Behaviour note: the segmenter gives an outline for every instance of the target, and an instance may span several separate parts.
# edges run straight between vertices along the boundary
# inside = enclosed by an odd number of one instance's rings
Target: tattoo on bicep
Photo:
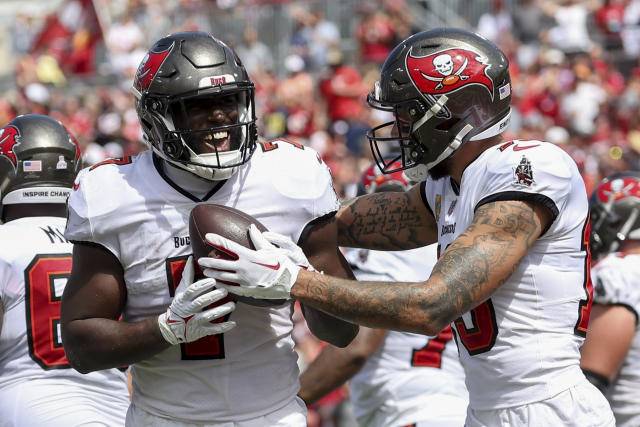
[[[380,193],[364,198],[357,199],[348,207],[350,214],[351,220],[347,227],[347,238],[356,247],[366,242],[371,242],[370,249],[396,250],[425,245],[417,239],[419,229],[423,228],[425,219],[422,214],[411,202],[410,196],[406,193]]]
[[[440,292],[434,296],[438,299],[432,305],[439,308],[442,316],[450,316],[453,308],[458,313],[464,313],[482,300],[496,288],[504,283],[518,266],[507,254],[516,253],[525,253],[542,231],[532,209],[524,202],[509,202],[491,203],[480,207],[476,212],[472,223],[447,249],[435,267],[432,274],[440,277],[445,286],[439,288]],[[491,272],[500,271],[501,268],[507,272],[500,277],[490,278]],[[506,267],[505,263],[514,263]],[[482,233],[477,232],[482,227]]]

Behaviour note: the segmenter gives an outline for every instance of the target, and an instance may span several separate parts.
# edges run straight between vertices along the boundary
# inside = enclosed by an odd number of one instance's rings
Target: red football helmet
[[[365,171],[362,175],[358,187],[358,196],[378,192],[388,192],[392,191],[399,192],[403,192],[409,189],[410,185],[406,178],[401,170],[385,174],[381,171],[377,163],[373,162]],[[396,161],[392,166],[397,167],[401,166],[400,162]]]
[[[627,171],[613,174],[604,179],[596,188],[590,198],[591,230],[591,237],[590,246],[592,255],[596,258],[611,252],[615,252],[626,239],[640,239],[640,172]]]

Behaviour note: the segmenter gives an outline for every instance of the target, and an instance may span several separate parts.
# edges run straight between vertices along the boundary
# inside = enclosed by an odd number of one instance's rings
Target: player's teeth
[[[218,132],[214,133],[214,137],[215,139],[219,139],[226,138],[228,134],[228,132],[224,131],[222,132]]]
[[[207,141],[211,141],[213,140],[213,136],[210,134],[206,134],[208,135],[205,135],[204,139]]]

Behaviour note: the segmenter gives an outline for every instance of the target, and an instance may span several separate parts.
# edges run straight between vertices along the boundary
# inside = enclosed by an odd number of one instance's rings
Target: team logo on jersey
[[[148,88],[159,69],[175,45],[173,43],[165,50],[156,52],[152,50],[149,51],[139,66],[137,70],[133,85],[138,91],[142,91]]]
[[[516,167],[514,172],[515,178],[514,184],[521,185],[529,187],[534,182],[532,167],[530,161],[523,155],[520,162]]]
[[[440,194],[437,194],[435,200],[435,212],[436,222],[440,221],[439,220],[440,215],[441,211],[442,198]]]
[[[6,157],[12,162],[14,169],[17,167],[17,158],[13,149],[20,144],[19,139],[20,135],[19,131],[16,127],[12,125],[8,125],[0,130],[0,155]]]
[[[640,198],[640,183],[636,178],[628,177],[624,177],[620,178],[614,179],[601,185],[597,191],[597,198],[604,204],[609,203],[612,197],[614,202],[628,197]]]
[[[493,99],[494,83],[486,72],[490,66],[483,57],[472,51],[464,49],[449,49],[422,57],[413,57],[409,51],[406,59],[408,72],[416,87],[424,93],[433,94],[443,94],[455,91],[466,85],[476,84],[485,87]]]

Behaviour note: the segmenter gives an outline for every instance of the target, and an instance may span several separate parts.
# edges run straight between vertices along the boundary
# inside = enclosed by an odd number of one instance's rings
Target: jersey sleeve
[[[594,302],[599,304],[620,305],[624,306],[634,313],[636,320],[636,325],[638,325],[640,309],[640,290],[637,285],[637,270],[632,270],[621,265],[615,262],[610,262],[606,259],[593,268],[591,276],[595,289],[594,296]],[[610,255],[611,258],[616,255]]]
[[[271,170],[269,176],[278,193],[281,197],[280,202],[293,223],[299,220],[304,224],[308,224],[317,219],[337,212],[340,205],[339,199],[333,187],[333,179],[329,168],[316,151],[308,147],[301,149],[291,144],[281,143],[284,157],[280,159],[285,166],[279,170]],[[298,232],[291,232],[295,241],[299,239],[302,230]]]
[[[471,177],[474,181],[479,183],[475,209],[490,202],[512,200],[529,201],[542,204],[552,213],[552,223],[566,206],[572,186],[572,166],[565,152],[551,144],[534,141],[519,142],[514,145],[507,146],[503,151],[500,147],[488,154],[492,156],[485,163],[486,167],[485,171],[474,171],[478,176]]]
[[[0,259],[0,303],[5,313],[11,309],[14,306],[19,303],[24,294],[24,286],[23,282],[9,263],[2,259]]]
[[[317,191],[320,196],[315,200],[313,213],[311,214],[315,217],[320,217],[328,214],[337,212],[340,206],[340,202],[334,187],[333,184],[333,178],[330,170],[326,163],[322,162],[320,167],[319,165],[316,175],[317,182],[319,187]],[[319,154],[317,159],[320,159]]]
[[[65,236],[71,242],[93,243],[102,246],[119,258],[120,254],[120,249],[116,233],[102,233],[109,221],[109,214],[117,211],[117,207],[106,198],[102,197],[99,183],[103,178],[99,172],[108,168],[106,166],[90,172],[85,170],[80,174],[68,201],[68,215]]]

